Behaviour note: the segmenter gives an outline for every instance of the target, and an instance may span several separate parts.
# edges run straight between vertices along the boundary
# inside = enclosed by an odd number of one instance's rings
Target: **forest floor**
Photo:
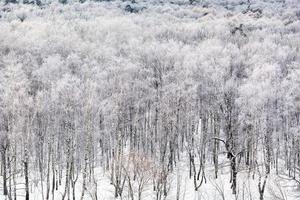
[[[169,183],[169,191],[166,200],[175,200],[177,197],[177,189],[180,184],[179,200],[231,200],[235,199],[242,200],[259,200],[258,183],[258,176],[256,173],[253,180],[253,173],[249,174],[246,170],[238,172],[238,186],[236,195],[232,194],[230,179],[229,162],[225,160],[220,165],[218,180],[214,178],[214,170],[212,166],[206,168],[206,180],[196,192],[194,189],[193,178],[189,179],[189,168],[185,161],[180,163],[174,171],[170,174]],[[264,196],[264,200],[296,200],[300,199],[300,189],[299,184],[286,175],[277,175],[273,173],[267,178],[266,190]],[[97,168],[95,171],[95,176],[97,184],[97,194],[99,200],[114,200],[114,186],[110,182],[110,174],[101,168]],[[36,182],[36,186],[32,181],[30,184],[30,200],[42,200],[42,191],[40,182]],[[155,194],[153,191],[153,186],[150,179],[142,193],[142,199],[149,200],[155,199]],[[82,174],[80,174],[77,182],[76,183],[75,195],[76,199],[80,199],[82,190]],[[23,187],[25,182],[21,179],[18,179],[18,187],[17,191],[19,199],[23,199],[25,195]],[[64,189],[63,180],[61,185],[57,191],[55,191],[55,200],[61,199]],[[91,196],[93,187],[89,187],[85,194],[84,200],[92,199]],[[122,199],[130,199],[127,195],[127,188],[124,188],[124,195]],[[0,200],[4,200],[4,197],[1,193]],[[45,194],[46,183],[44,183],[44,196]],[[53,199],[51,193],[49,199]],[[71,200],[72,198],[72,187],[71,189]]]

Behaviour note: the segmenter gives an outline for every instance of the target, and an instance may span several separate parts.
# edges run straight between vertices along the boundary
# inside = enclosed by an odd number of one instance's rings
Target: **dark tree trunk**
[[[24,162],[24,167],[25,183],[25,200],[29,200],[29,185],[28,170],[28,161],[27,158]]]
[[[3,149],[1,155],[2,153],[2,160],[3,176],[3,195],[6,196],[8,195],[7,182],[7,171],[6,166],[7,168],[6,163],[6,149]]]
[[[232,193],[235,194],[236,194],[237,179],[237,175],[236,162],[236,157],[232,157],[231,163],[232,177],[232,187],[231,185],[232,189]]]

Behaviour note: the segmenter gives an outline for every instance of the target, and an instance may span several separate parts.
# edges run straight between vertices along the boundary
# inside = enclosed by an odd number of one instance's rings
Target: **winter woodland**
[[[300,0],[294,0],[143,0],[129,1],[11,0],[0,0],[0,189],[0,200],[234,200],[300,200]]]

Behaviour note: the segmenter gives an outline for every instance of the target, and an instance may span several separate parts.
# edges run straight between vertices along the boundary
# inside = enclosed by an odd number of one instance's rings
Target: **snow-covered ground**
[[[211,167],[207,167],[206,176],[206,183],[203,184],[198,191],[194,191],[193,179],[189,179],[188,165],[184,162],[180,163],[170,177],[169,193],[165,200],[175,200],[177,196],[178,181],[180,184],[180,191],[179,200],[235,200],[233,199],[242,200],[259,200],[258,183],[258,178],[257,174],[253,179],[253,173],[249,174],[246,170],[238,173],[238,186],[237,195],[233,195],[230,187],[231,185],[229,182],[230,178],[229,163],[225,159],[220,166],[220,173],[218,179],[215,179],[213,175],[213,170]],[[263,199],[270,200],[298,200],[300,197],[300,189],[297,183],[286,175],[277,175],[273,173],[267,179],[266,191]],[[103,169],[99,167],[95,171],[97,186],[97,194],[99,200],[114,200],[114,187],[110,184],[109,173],[103,171]],[[30,199],[35,200],[42,200],[42,195],[40,181],[36,187],[33,182],[30,185]],[[155,199],[155,194],[153,191],[153,187],[150,180],[143,191],[142,195],[142,199],[149,200]],[[18,178],[18,191],[17,189],[18,199],[23,199],[25,194],[23,189],[24,187],[24,181]],[[80,199],[82,188],[82,177],[79,178],[76,184],[76,199]],[[57,200],[62,198],[64,187],[63,183],[55,193],[54,199]],[[94,188],[89,188],[87,191],[87,195],[85,195],[84,199],[88,200],[92,199],[91,195]],[[124,192],[123,199],[130,199],[127,192],[128,188],[124,188]],[[0,200],[5,199],[4,196],[0,195]],[[53,199],[51,193],[49,199]],[[44,188],[46,187],[46,183],[44,183]]]

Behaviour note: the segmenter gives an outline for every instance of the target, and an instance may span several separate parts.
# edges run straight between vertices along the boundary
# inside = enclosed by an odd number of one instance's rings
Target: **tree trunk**
[[[69,162],[67,162],[66,173],[65,179],[66,177],[65,182],[65,188],[62,198],[62,200],[64,200],[67,194],[69,195],[69,184],[70,186],[69,179],[69,170],[70,166],[69,168]]]
[[[81,198],[79,199],[83,200],[86,188],[86,182],[87,168],[87,156],[85,153],[85,161],[84,165],[83,178],[82,189]]]
[[[235,194],[236,194],[237,180],[237,176],[236,161],[236,157],[233,157],[231,161],[231,165],[232,177],[232,187],[231,185],[232,189],[232,193]]]
[[[25,156],[24,167],[25,183],[25,200],[29,200],[29,184],[28,169],[28,158],[25,158],[28,156]]]
[[[49,145],[48,153],[48,157],[47,170],[47,187],[46,196],[46,200],[50,199],[49,198],[50,190],[50,167],[51,151],[51,145],[49,142],[48,146]]]
[[[8,195],[7,182],[7,171],[6,166],[7,168],[6,163],[6,149],[3,149],[2,152],[2,161],[3,177],[3,195],[6,196]]]

